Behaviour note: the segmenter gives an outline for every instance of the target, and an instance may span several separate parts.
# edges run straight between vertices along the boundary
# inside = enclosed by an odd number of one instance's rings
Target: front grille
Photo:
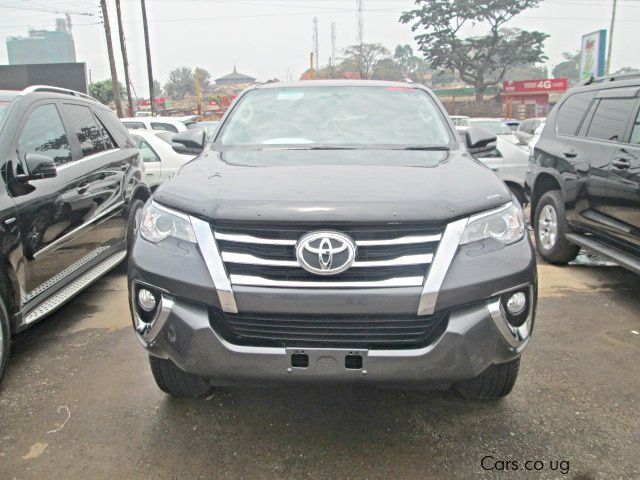
[[[448,313],[444,312],[423,316],[397,315],[309,315],[245,313],[231,314],[215,310],[211,314],[211,326],[229,342],[240,345],[303,348],[363,348],[388,349],[419,348],[431,344],[446,330]]]
[[[232,285],[247,285],[271,287],[324,288],[410,287],[422,285],[442,235],[444,227],[406,224],[356,225],[325,224],[303,225],[254,225],[224,223],[214,225],[214,235]],[[326,276],[309,273],[298,264],[295,251],[297,241],[305,234],[317,230],[334,230],[348,235],[355,241],[357,248],[355,260],[351,268],[337,275]]]

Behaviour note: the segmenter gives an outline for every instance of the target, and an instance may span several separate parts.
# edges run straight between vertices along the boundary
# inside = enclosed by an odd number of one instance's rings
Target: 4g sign
[[[556,78],[554,79],[541,79],[518,81],[503,81],[503,92],[508,94],[529,93],[563,92],[567,90],[568,86],[568,78]]]

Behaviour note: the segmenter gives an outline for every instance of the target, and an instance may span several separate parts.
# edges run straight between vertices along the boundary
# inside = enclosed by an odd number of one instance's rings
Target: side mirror
[[[28,172],[27,176],[29,180],[53,178],[57,176],[57,169],[54,160],[48,156],[34,153],[28,153],[25,157],[26,168]]]
[[[480,127],[469,127],[465,133],[465,141],[467,148],[471,154],[475,156],[479,154],[490,152],[495,148],[497,140],[496,136],[485,129]]]
[[[172,139],[172,147],[177,153],[198,155],[204,150],[205,140],[205,132],[199,128],[178,133]]]

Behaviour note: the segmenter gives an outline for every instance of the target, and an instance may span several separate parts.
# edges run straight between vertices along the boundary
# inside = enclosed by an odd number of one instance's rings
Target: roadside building
[[[237,72],[235,65],[233,71],[233,72],[223,76],[216,79],[215,80],[216,85],[235,85],[252,84],[256,82],[256,78]]]
[[[514,118],[523,119],[537,117],[545,117],[553,106],[568,89],[568,78],[555,78],[553,79],[537,79],[518,81],[507,81],[503,82],[503,89],[501,94],[503,105],[503,116],[506,118]]]
[[[6,43],[8,55],[9,65],[41,64],[52,63],[75,63],[76,59],[75,46],[73,38],[67,27],[65,20],[60,18],[56,20],[56,30],[30,30],[27,37],[17,36],[8,37]]]

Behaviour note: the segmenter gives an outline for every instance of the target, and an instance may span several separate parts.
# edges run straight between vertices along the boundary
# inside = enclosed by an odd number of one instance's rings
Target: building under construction
[[[66,20],[62,18],[56,20],[56,29],[52,31],[50,30],[30,30],[27,37],[18,36],[10,37],[6,41],[9,65],[41,64],[46,63],[76,63],[75,45]]]

